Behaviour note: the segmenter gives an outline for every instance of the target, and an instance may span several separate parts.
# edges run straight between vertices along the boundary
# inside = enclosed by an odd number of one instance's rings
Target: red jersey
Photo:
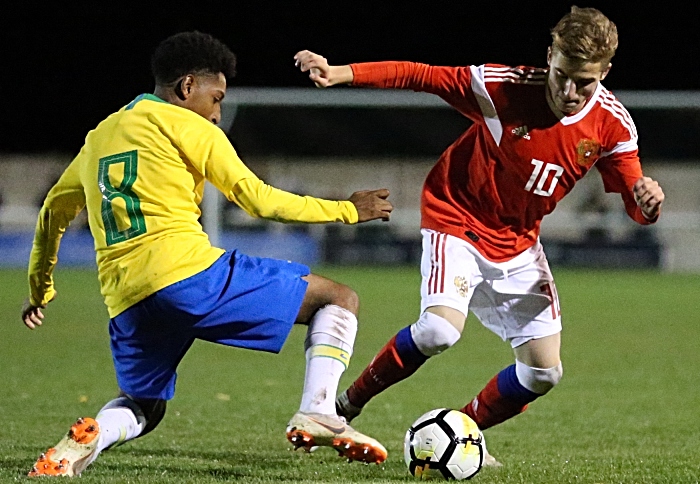
[[[629,217],[641,224],[650,224],[635,202],[632,187],[642,174],[638,152],[636,128],[630,115],[614,95],[600,84],[579,113],[570,116],[558,117],[546,91],[547,73],[545,69],[521,66],[511,67],[493,64],[461,67],[441,67],[409,62],[377,62],[351,65],[355,86],[408,89],[436,94],[474,123],[444,152],[425,180],[421,203],[421,226],[456,236],[472,244],[488,259],[497,262],[508,260],[535,244],[539,235],[541,221],[589,170],[595,165],[601,174],[606,192],[621,193]]]

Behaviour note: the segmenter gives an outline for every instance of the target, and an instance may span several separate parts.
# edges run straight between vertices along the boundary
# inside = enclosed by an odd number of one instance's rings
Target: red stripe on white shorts
[[[444,293],[445,268],[445,251],[447,234],[442,234],[441,240],[442,238],[442,246],[440,256],[440,270],[441,274],[440,283],[440,288],[439,292]]]
[[[444,262],[446,239],[446,234],[432,233],[431,238],[432,257],[431,258],[431,272],[428,283],[428,294],[440,293],[444,292]]]
[[[430,246],[432,250],[431,259],[431,263],[430,276],[428,282],[428,294],[432,294],[433,290],[433,282],[435,277],[435,273],[437,269],[436,263],[435,242],[436,233],[431,233]]]

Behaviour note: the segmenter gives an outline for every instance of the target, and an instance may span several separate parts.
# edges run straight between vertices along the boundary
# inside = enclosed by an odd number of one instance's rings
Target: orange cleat
[[[96,451],[100,432],[99,425],[93,418],[79,418],[69,431],[57,445],[42,453],[28,474],[29,477],[40,476],[78,476],[93,460]]]
[[[287,427],[287,438],[294,446],[295,450],[301,448],[309,452],[320,446],[332,447],[349,462],[356,461],[379,464],[385,461],[387,457],[387,451],[378,441],[355,430],[341,418],[334,415],[312,414],[297,412],[292,418]]]

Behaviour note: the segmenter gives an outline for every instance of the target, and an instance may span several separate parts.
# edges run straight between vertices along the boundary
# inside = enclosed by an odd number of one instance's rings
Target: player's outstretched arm
[[[354,204],[358,213],[358,223],[379,219],[386,221],[390,220],[390,215],[393,209],[393,205],[387,199],[390,193],[388,189],[359,191],[352,194],[348,200]]]
[[[635,201],[640,208],[645,218],[652,221],[656,220],[660,213],[665,196],[658,182],[649,177],[640,177],[635,183],[633,187]]]
[[[339,84],[348,84],[352,83],[354,76],[352,69],[349,65],[333,66],[329,65],[326,58],[307,50],[303,50],[294,55],[295,65],[300,68],[301,72],[309,72],[309,77],[314,83],[318,87],[324,88]]]

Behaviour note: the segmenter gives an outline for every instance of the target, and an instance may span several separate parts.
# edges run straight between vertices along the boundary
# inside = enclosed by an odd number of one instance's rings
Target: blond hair
[[[562,18],[550,32],[553,40],[552,48],[557,50],[566,57],[587,62],[600,63],[607,65],[614,55],[618,45],[618,35],[616,25],[601,12],[594,8],[580,8],[572,5],[571,11]]]

